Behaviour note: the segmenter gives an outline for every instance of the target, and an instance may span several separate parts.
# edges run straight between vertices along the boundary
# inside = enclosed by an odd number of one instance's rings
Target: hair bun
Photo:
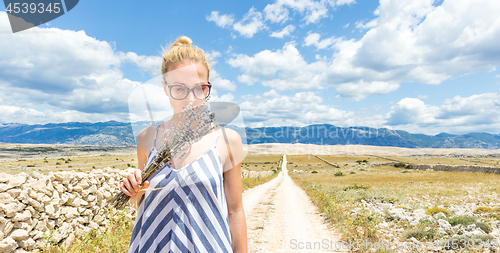
[[[188,46],[190,47],[192,43],[192,41],[189,37],[185,36],[182,36],[178,38],[171,46],[172,47],[184,45],[182,46]]]

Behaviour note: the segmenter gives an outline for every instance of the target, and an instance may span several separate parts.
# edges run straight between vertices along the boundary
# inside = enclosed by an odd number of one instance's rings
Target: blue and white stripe
[[[129,253],[158,252],[232,252],[227,206],[223,185],[223,176],[221,160],[216,144],[202,155],[184,167],[176,170],[168,165],[151,178],[149,188],[168,188],[154,191],[148,191],[144,194],[138,209],[129,249]],[[147,164],[152,161],[157,152],[153,144],[153,148],[149,154]]]

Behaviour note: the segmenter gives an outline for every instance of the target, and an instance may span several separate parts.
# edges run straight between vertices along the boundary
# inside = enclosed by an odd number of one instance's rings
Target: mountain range
[[[339,127],[327,124],[315,124],[302,127],[285,126],[281,127],[239,128],[233,126],[229,127],[240,133],[240,135],[246,137],[246,144],[279,143],[297,143],[327,145],[345,145],[350,144],[403,147],[410,148],[467,148],[500,149],[500,134],[482,133],[471,133],[458,135],[442,133],[436,135],[414,134],[405,131],[382,128],[356,127]],[[128,123],[113,121],[95,123],[81,122],[38,124],[33,125],[12,123],[0,124],[0,142],[7,143],[58,144],[114,146],[136,145],[132,125]],[[139,123],[134,123],[135,127],[149,125],[148,121]]]

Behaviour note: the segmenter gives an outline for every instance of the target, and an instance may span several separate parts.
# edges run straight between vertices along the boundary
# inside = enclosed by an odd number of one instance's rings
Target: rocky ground
[[[457,250],[461,248],[481,252],[497,252],[500,241],[500,220],[495,220],[487,219],[489,212],[477,213],[480,207],[484,210],[495,210],[500,205],[497,203],[483,204],[478,205],[474,203],[462,205],[452,205],[442,212],[430,215],[422,208],[415,208],[412,204],[400,205],[385,203],[369,202],[362,200],[352,211],[353,216],[356,212],[364,210],[378,214],[381,219],[378,225],[377,234],[380,241],[393,246],[392,248],[397,252],[410,252],[397,247],[398,243],[406,241],[412,243],[408,246],[419,246],[424,247],[416,252],[458,252]],[[457,221],[457,217],[473,217],[477,219],[477,223],[467,224],[460,224],[452,225],[449,221]],[[419,236],[420,234],[424,237],[428,235],[435,238],[425,238],[420,240],[411,235]],[[407,235],[412,232],[415,234]],[[457,243],[455,248],[454,242]],[[420,233],[416,232],[420,229]],[[460,244],[460,241],[465,243]]]

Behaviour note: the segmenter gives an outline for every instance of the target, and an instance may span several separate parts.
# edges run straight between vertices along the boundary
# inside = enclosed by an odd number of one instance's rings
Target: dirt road
[[[337,243],[340,237],[333,229],[329,229],[323,217],[319,214],[318,210],[309,199],[306,193],[294,183],[288,174],[286,166],[286,155],[283,160],[282,170],[278,176],[269,182],[243,192],[244,207],[247,219],[248,237],[249,252],[335,252],[343,251],[340,243]],[[347,252],[344,248],[343,252]]]

